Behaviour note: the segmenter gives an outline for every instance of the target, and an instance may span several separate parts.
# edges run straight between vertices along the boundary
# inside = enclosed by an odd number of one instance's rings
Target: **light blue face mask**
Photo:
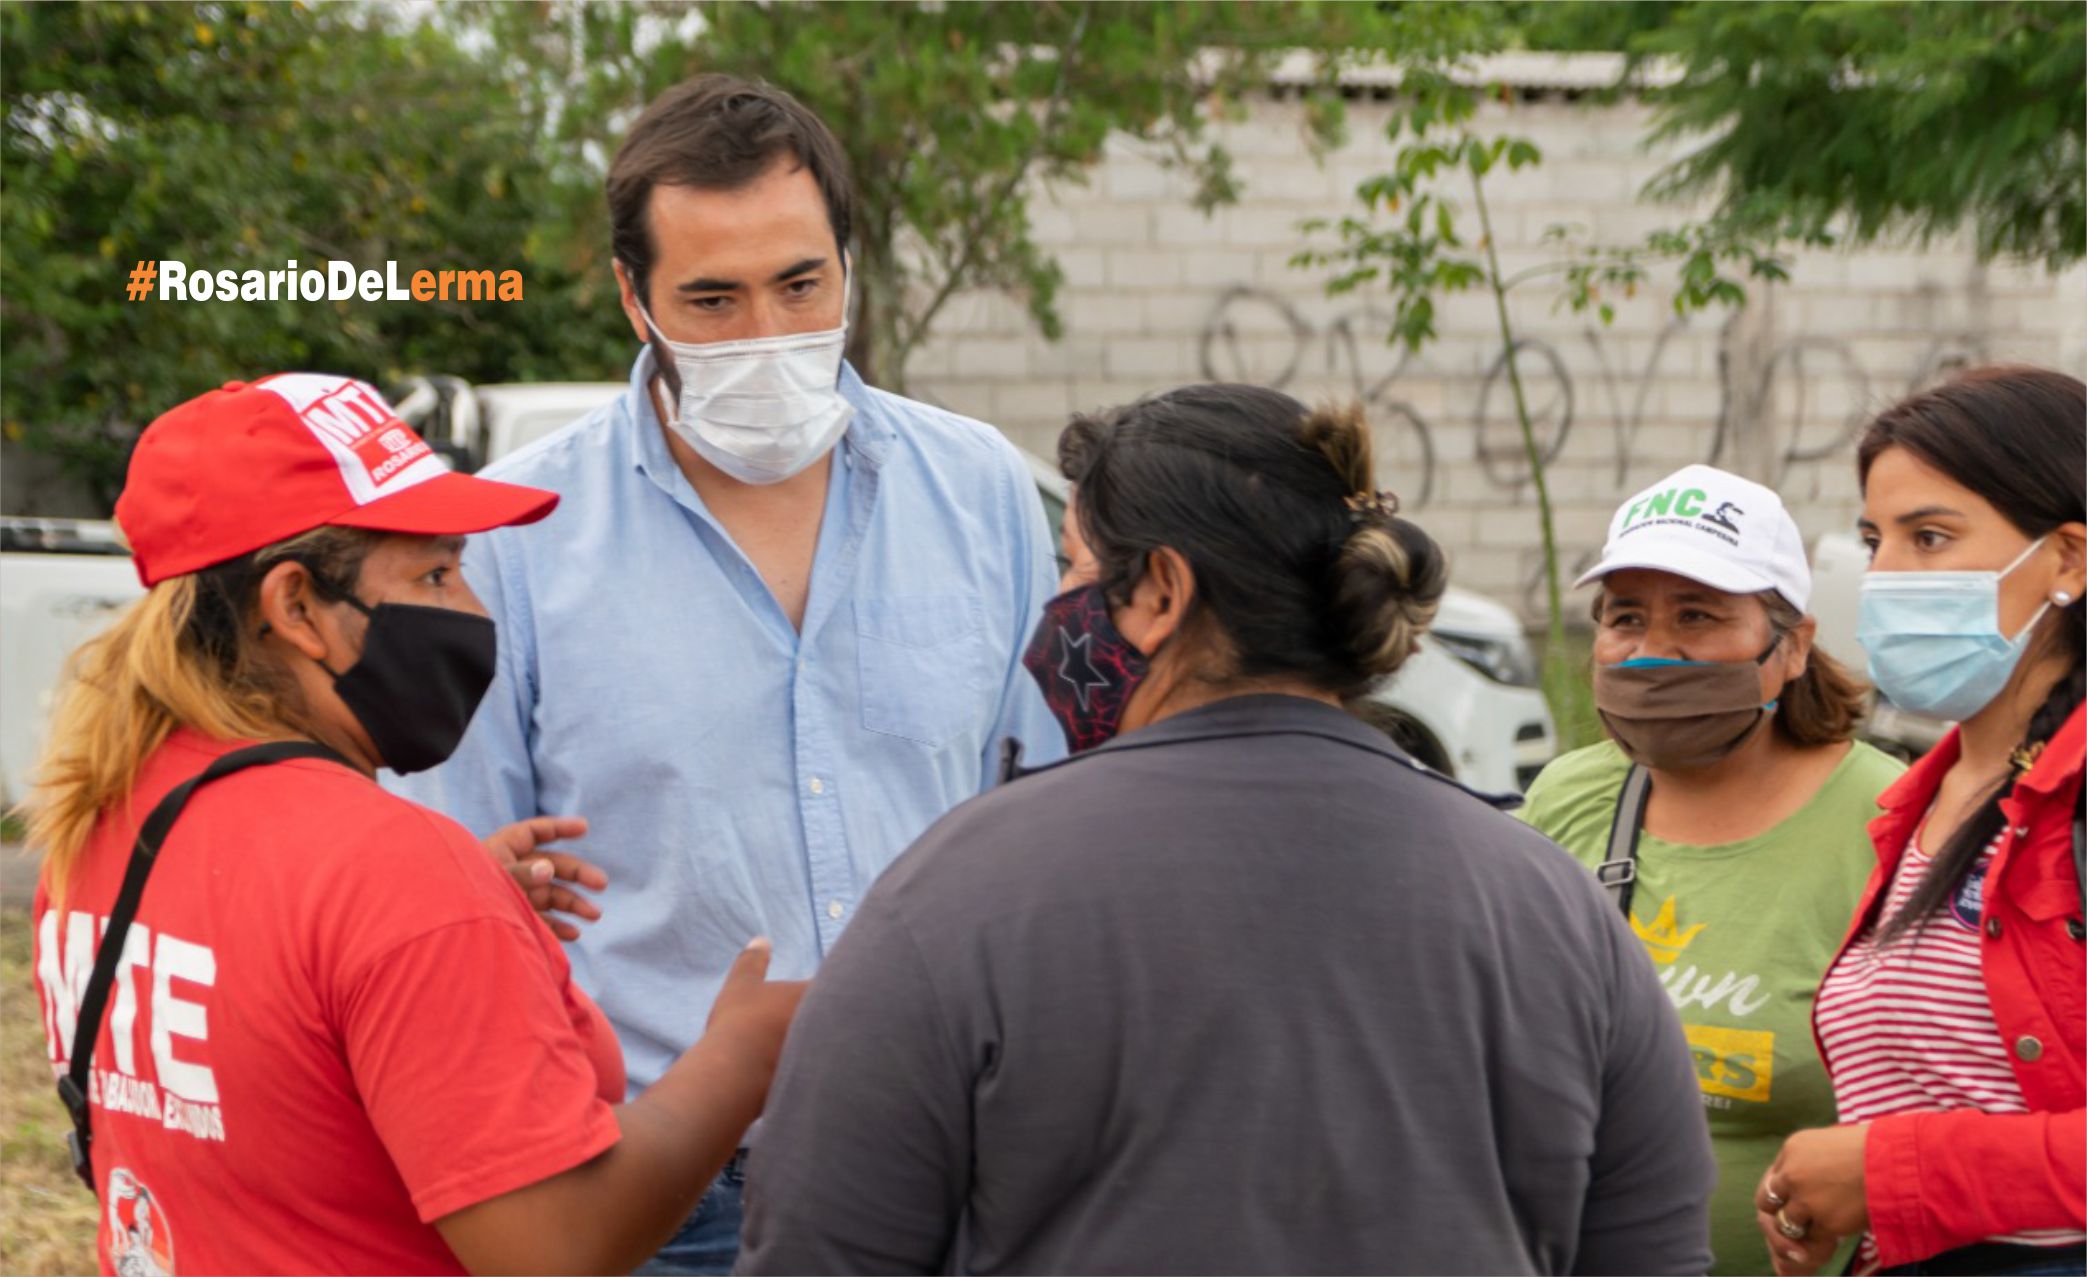
[[[1868,675],[1885,697],[1900,708],[1957,722],[1972,716],[1992,701],[2008,683],[2037,624],[2051,605],[2047,600],[2012,639],[2000,632],[1998,616],[1999,583],[2045,543],[2040,537],[2001,571],[1939,571],[1869,572],[1861,583],[1858,637],[1868,656]]]

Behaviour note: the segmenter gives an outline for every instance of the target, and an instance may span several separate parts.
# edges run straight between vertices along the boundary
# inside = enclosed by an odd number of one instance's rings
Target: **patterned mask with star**
[[[1041,688],[1047,705],[1065,732],[1070,751],[1076,753],[1099,746],[1118,734],[1126,707],[1136,687],[1149,672],[1150,660],[1116,630],[1103,589],[1098,584],[1079,587],[1051,599],[1024,655],[1024,664]]]

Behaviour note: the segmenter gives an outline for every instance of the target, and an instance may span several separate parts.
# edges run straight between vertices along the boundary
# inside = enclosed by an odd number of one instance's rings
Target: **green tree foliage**
[[[1601,738],[1584,675],[1569,655],[1555,522],[1546,469],[1549,460],[1537,436],[1517,362],[1521,347],[1510,304],[1513,293],[1546,282],[1555,287],[1554,306],[1594,312],[1605,325],[1614,318],[1613,297],[1633,295],[1660,263],[1678,263],[1671,302],[1677,312],[1744,302],[1744,288],[1727,270],[1767,279],[1787,278],[1782,264],[1752,239],[1716,226],[1657,231],[1638,245],[1613,246],[1578,242],[1573,227],[1553,225],[1543,238],[1552,255],[1535,265],[1509,273],[1501,264],[1488,201],[1488,179],[1542,163],[1541,150],[1527,138],[1483,129],[1476,115],[1482,98],[1513,101],[1498,85],[1476,85],[1465,67],[1428,65],[1408,69],[1386,128],[1395,150],[1391,169],[1358,185],[1361,213],[1303,223],[1306,234],[1336,233],[1333,248],[1307,247],[1292,258],[1293,267],[1336,268],[1326,287],[1332,293],[1381,288],[1395,308],[1387,339],[1417,350],[1436,337],[1436,298],[1479,288],[1490,295],[1535,501],[1548,618],[1541,685],[1568,747]],[[1475,238],[1463,228],[1467,211],[1477,225]]]
[[[385,381],[406,370],[437,370],[484,379],[613,375],[627,358],[628,342],[586,297],[601,286],[538,244],[535,210],[550,181],[528,117],[515,111],[497,70],[433,28],[402,23],[388,6],[249,4],[26,5],[0,6],[6,66],[0,134],[0,265],[6,284],[0,315],[7,367],[0,412],[9,439],[59,455],[106,500],[114,496],[129,440],[155,413],[227,379],[292,368],[325,368]],[[184,260],[196,269],[316,267],[333,258],[368,267],[521,269],[526,299],[518,303],[127,301],[122,286],[139,258]]]
[[[600,122],[627,119],[656,93],[698,71],[722,71],[766,79],[794,93],[833,125],[850,157],[863,200],[856,247],[861,319],[851,337],[850,357],[872,383],[903,391],[907,360],[932,333],[948,299],[963,288],[997,288],[1022,297],[1041,332],[1057,337],[1060,266],[1032,237],[1028,201],[1036,189],[1083,180],[1109,143],[1144,147],[1190,176],[1197,204],[1207,209],[1238,196],[1229,155],[1208,137],[1211,120],[1244,111],[1246,98],[1265,91],[1271,61],[1296,49],[1319,52],[1329,85],[1341,51],[1392,39],[1422,53],[1468,45],[1474,17],[1453,5],[1362,6],[1319,3],[1062,3],[867,4],[828,2],[758,5],[725,0],[684,7],[573,4],[496,7],[473,16],[492,25],[498,47],[525,51],[536,69],[524,78],[565,100],[565,163],[580,171],[605,142]],[[1325,92],[1314,101],[1315,143],[1339,136],[1339,97]]]
[[[223,380],[286,367],[325,368],[385,381],[410,372],[449,372],[476,381],[620,377],[633,343],[616,302],[600,183],[623,130],[657,92],[704,69],[760,76],[794,91],[835,125],[864,192],[856,249],[862,309],[850,352],[872,381],[902,390],[905,364],[961,289],[1002,288],[1023,298],[1042,331],[1057,335],[1059,267],[1030,235],[1029,200],[1038,189],[1082,179],[1110,145],[1143,146],[1186,172],[1204,207],[1235,198],[1238,182],[1208,126],[1266,90],[1269,62],[1298,49],[1319,51],[1327,87],[1344,49],[1392,44],[1419,60],[1468,48],[1484,17],[1460,4],[1201,3],[584,4],[550,3],[449,6],[101,3],[0,6],[6,70],[0,140],[0,263],[7,285],[0,323],[9,358],[0,415],[9,439],[56,454],[112,497],[128,442],[152,415]],[[329,259],[430,268],[515,267],[527,278],[524,303],[126,302],[123,281],[137,259],[178,259],[213,269],[314,267]],[[1311,146],[1339,137],[1339,97],[1328,90],[1313,98]]]
[[[2070,0],[1923,0],[1895,3],[1780,0],[1769,3],[1567,3],[1514,5],[1524,36],[1535,47],[1624,49],[1632,55],[1629,79],[1652,59],[1678,70],[1680,80],[1647,91],[1660,110],[1654,139],[1684,142],[1691,151],[1656,178],[1649,192],[1658,197],[1714,196],[1720,222],[1741,233],[1782,233],[1860,244],[1906,236],[1922,241],[1968,228],[1980,254],[2040,261],[2055,272],[2087,254],[2087,7]]]

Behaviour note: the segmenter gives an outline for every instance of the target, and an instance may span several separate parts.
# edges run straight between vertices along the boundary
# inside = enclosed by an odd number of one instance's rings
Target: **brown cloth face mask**
[[[1686,771],[1710,766],[1729,756],[1772,719],[1775,702],[1761,703],[1759,668],[1776,646],[1775,641],[1753,662],[1628,661],[1594,668],[1594,691],[1597,710],[1611,737],[1631,760],[1657,770]]]

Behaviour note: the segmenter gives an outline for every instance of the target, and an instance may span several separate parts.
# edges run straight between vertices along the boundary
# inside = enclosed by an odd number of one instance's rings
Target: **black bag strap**
[[[2087,782],[2083,784],[2076,797],[2072,829],[2072,851],[2077,883],[2081,897],[2081,911],[2083,928],[2087,928]]]
[[[1011,736],[1001,739],[998,765],[996,770],[995,785],[1005,784],[1031,773],[1032,769],[1026,767],[1021,763],[1024,747],[1019,739]]]
[[[1620,790],[1609,835],[1607,857],[1596,869],[1596,876],[1621,911],[1628,919],[1637,873],[1637,850],[1650,789],[1651,773],[1642,765],[1633,763]]]
[[[69,1071],[57,1081],[57,1090],[68,1111],[74,1129],[66,1136],[75,1171],[92,1191],[95,1186],[91,1157],[92,1135],[88,1091],[92,1057],[118,965],[148,878],[167,836],[193,794],[202,787],[246,768],[304,758],[351,764],[329,747],[308,741],[282,741],[253,746],[229,752],[167,793],[142,823],[79,1008]]]

